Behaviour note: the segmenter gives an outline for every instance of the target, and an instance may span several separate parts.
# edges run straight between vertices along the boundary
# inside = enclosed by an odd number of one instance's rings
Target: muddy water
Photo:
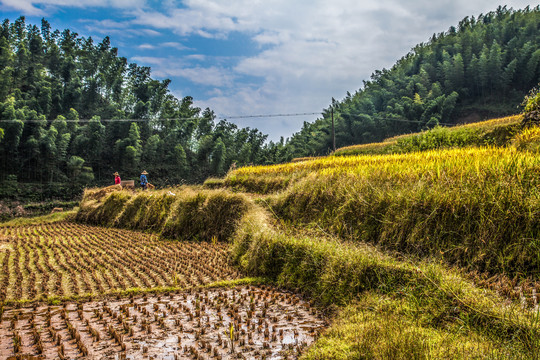
[[[18,358],[55,359],[61,358],[107,359],[294,359],[313,342],[326,324],[325,320],[314,308],[294,294],[280,291],[267,287],[242,286],[229,289],[219,289],[197,290],[153,296],[140,296],[118,300],[67,304],[58,306],[40,306],[35,308],[5,309],[0,325],[0,359]]]

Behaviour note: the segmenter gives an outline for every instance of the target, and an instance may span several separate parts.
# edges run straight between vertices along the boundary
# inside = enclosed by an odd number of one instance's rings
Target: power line
[[[300,113],[284,114],[280,114],[260,115],[244,115],[236,116],[224,117],[223,120],[230,119],[235,119],[254,118],[258,118],[279,117],[290,117],[297,116],[316,115],[320,115],[323,113],[319,112],[312,112],[308,113]]]
[[[244,115],[226,116],[216,118],[216,120],[242,119],[253,118],[262,118],[285,117],[291,117],[313,115],[321,115],[321,112],[307,112],[305,113],[293,113],[271,114]],[[193,117],[191,118],[169,118],[147,119],[99,119],[100,122],[148,122],[150,121],[155,122],[178,121],[184,121],[199,120],[204,117]],[[0,122],[4,122],[15,121],[19,120],[25,122],[37,122],[46,121],[50,122],[58,119],[30,119],[26,120],[14,119],[0,119]],[[88,122],[94,119],[80,119],[76,120],[68,119],[63,119],[63,121],[68,122]]]
[[[306,112],[302,113],[291,113],[269,114],[243,115],[225,116],[214,119],[219,121],[222,120],[239,119],[262,118],[293,117],[300,116],[322,115],[324,113],[318,112]],[[147,119],[99,119],[101,123],[108,122],[157,122],[188,121],[201,120],[203,117],[194,117],[190,118],[169,118]],[[412,123],[423,124],[427,123],[418,120],[414,120],[399,118],[375,117],[368,115],[371,119],[391,121]],[[19,119],[0,119],[0,122],[20,121],[28,123],[46,121],[51,122],[59,119],[27,119],[23,120]],[[74,122],[82,123],[91,121],[94,119],[79,119],[77,120],[67,119],[62,120],[69,123]],[[354,114],[337,112],[337,115],[356,117],[362,116],[364,114]],[[438,122],[439,125],[451,126],[455,126],[456,124]]]
[[[417,120],[412,120],[400,118],[376,117],[378,116],[372,117],[374,116],[366,115],[373,119],[380,120],[396,121],[401,122],[416,123],[421,124],[425,124],[427,123]],[[340,113],[336,113],[339,115],[344,115],[354,117],[359,117],[366,114],[360,114]],[[438,125],[452,126],[456,126],[456,124],[437,122]]]
[[[186,120],[184,121],[191,120],[199,120],[202,118],[173,118],[169,119],[97,119],[101,122],[130,122],[128,123],[135,122],[140,122],[161,121],[171,121]],[[56,121],[63,121],[68,123],[73,122],[78,122],[76,123],[85,122],[89,122],[94,120],[92,119],[79,119],[75,120],[71,119],[61,119],[63,120],[55,119],[27,119],[23,120],[17,119],[0,119],[0,122],[20,121],[25,122],[40,122],[45,121],[49,122]]]

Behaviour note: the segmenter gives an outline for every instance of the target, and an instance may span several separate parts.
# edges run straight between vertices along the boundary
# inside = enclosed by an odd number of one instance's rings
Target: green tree
[[[212,154],[212,163],[211,165],[213,173],[219,175],[223,175],[226,170],[225,163],[226,165],[226,148],[224,143],[221,138],[217,138],[219,139],[215,143],[214,148]]]
[[[67,163],[68,175],[70,180],[70,184],[74,187],[81,187],[90,184],[94,179],[94,175],[91,167],[84,167],[85,161],[83,158],[76,156],[71,156]]]
[[[176,168],[177,171],[179,171],[180,175],[185,175],[185,173],[187,169],[187,159],[185,151],[181,144],[177,144],[174,148],[173,155],[174,153],[174,164]]]

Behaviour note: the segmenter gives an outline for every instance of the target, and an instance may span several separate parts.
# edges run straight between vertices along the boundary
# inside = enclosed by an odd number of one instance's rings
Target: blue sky
[[[257,127],[272,140],[287,137],[300,130],[303,122],[316,120],[317,115],[281,117],[233,119],[237,116],[265,114],[316,113],[329,106],[332,97],[342,99],[348,91],[355,93],[375,70],[390,67],[418,43],[427,41],[432,34],[445,31],[464,17],[495,10],[499,3],[488,0],[331,0],[186,0],[182,1],[112,0],[77,1],[69,0],[0,0],[0,18],[14,20],[23,14],[29,23],[39,24],[43,16],[56,28],[69,28],[85,37],[91,36],[96,42],[109,35],[112,46],[119,47],[119,54],[140,65],[151,66],[153,77],[158,79],[171,78],[170,90],[176,97],[193,96],[197,106],[214,110],[219,118],[227,118],[241,126]],[[528,1],[510,0],[500,4],[516,9],[535,4]]]

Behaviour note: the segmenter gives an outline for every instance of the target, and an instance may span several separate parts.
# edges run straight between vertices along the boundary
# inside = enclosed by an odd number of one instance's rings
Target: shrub
[[[513,138],[513,144],[516,148],[520,150],[525,151],[540,152],[540,126],[534,126],[532,127],[528,127],[524,129]]]
[[[531,89],[528,95],[526,95],[522,104],[524,107],[523,112],[524,116],[522,122],[525,126],[540,125],[540,83],[539,86],[535,88]]]

